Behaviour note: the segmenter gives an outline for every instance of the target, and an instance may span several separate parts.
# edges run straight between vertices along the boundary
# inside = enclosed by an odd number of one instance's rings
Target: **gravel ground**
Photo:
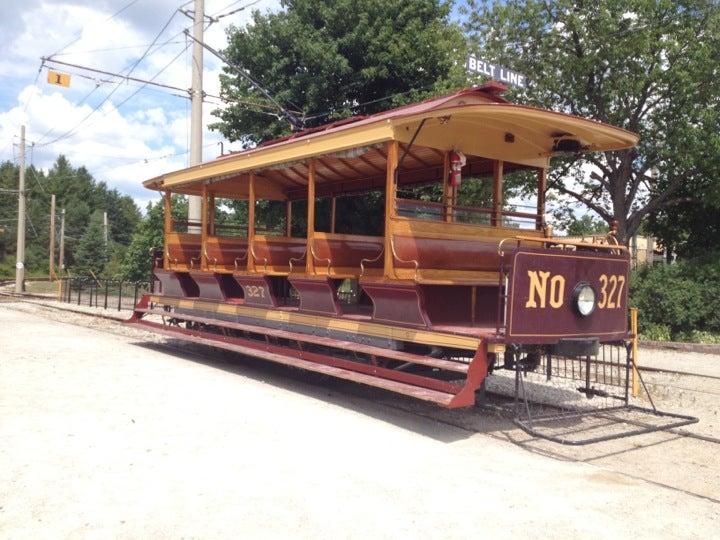
[[[552,538],[582,537],[709,538],[720,526],[717,445],[664,433],[576,449],[535,441],[498,416],[470,411],[443,411],[423,403],[344,382],[313,386],[292,370],[201,348],[204,357],[167,348],[174,342],[112,322],[30,305],[3,303],[0,312],[0,536],[10,538],[66,537],[137,538],[215,537],[310,538],[444,538],[537,536]]]

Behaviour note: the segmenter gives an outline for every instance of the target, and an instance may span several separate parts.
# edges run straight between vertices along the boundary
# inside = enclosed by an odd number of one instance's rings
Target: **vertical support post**
[[[207,185],[203,184],[202,188],[201,207],[201,242],[200,265],[201,270],[207,270],[208,264],[206,253],[206,247],[208,231],[208,194]]]
[[[540,168],[538,171],[538,190],[537,207],[536,230],[543,230],[545,223],[545,210],[546,200],[547,178],[547,168]]]
[[[214,193],[210,193],[208,200],[208,235],[212,236],[216,236],[215,225],[215,216],[216,210],[215,197]]]
[[[314,236],[315,222],[315,194],[316,172],[316,162],[312,158],[309,163],[308,172],[307,229],[307,240],[306,263],[306,273],[309,275],[314,273],[314,260],[312,254],[312,244]]]
[[[107,211],[103,212],[103,232],[104,242],[105,246],[107,246],[108,240],[108,220]]]
[[[287,199],[286,204],[286,224],[285,237],[292,237],[292,201]]]
[[[64,251],[65,229],[65,211],[64,207],[61,211],[60,239],[59,254],[59,267],[61,275],[63,275],[65,267],[64,260]]]
[[[638,397],[640,393],[640,384],[638,370],[638,344],[639,340],[638,333],[638,308],[630,308],[632,343],[632,397]]]
[[[50,229],[49,233],[49,276],[51,280],[56,279],[55,270],[55,217],[56,199],[56,195],[52,193],[51,198]]]
[[[334,195],[331,199],[331,224],[330,231],[333,235],[335,233],[336,225],[336,198]]]
[[[168,244],[169,236],[172,231],[172,196],[170,191],[166,191],[164,198],[164,241],[163,266],[164,270],[170,270],[170,262],[168,254]]]
[[[453,193],[454,189],[449,182],[450,166],[450,151],[445,151],[443,157],[443,213],[443,220],[450,223],[453,219],[453,213],[452,209],[453,199]]]
[[[391,244],[393,224],[393,219],[395,216],[395,199],[396,195],[395,174],[398,165],[399,151],[399,145],[398,141],[389,141],[387,144],[386,187],[385,192],[385,213],[384,236],[384,270],[383,274],[386,279],[392,278],[394,270],[394,261]]]
[[[252,246],[255,234],[255,173],[250,171],[248,190],[248,223],[247,236],[248,246],[247,269],[250,272],[254,272],[255,268],[255,262],[253,254],[253,246]]]
[[[24,266],[25,256],[25,223],[26,219],[25,215],[26,211],[25,174],[25,125],[21,126],[21,135],[19,155],[19,175],[18,198],[18,215],[17,238],[16,263],[16,270],[15,293],[20,294],[24,292],[24,282],[25,270]]]
[[[493,161],[493,212],[491,220],[491,226],[502,226],[503,189],[503,161],[499,160]]]

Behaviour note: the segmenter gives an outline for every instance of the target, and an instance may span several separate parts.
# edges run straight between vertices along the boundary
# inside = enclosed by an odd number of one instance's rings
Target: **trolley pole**
[[[56,195],[52,193],[51,198],[50,227],[49,236],[49,276],[51,280],[56,278],[55,271],[55,221],[56,199]]]
[[[21,136],[19,156],[19,187],[18,216],[17,239],[16,264],[16,275],[15,292],[19,294],[24,293],[24,282],[25,270],[24,266],[25,252],[25,226],[26,216],[25,169],[25,125],[21,126]]]
[[[202,112],[203,90],[203,48],[202,44],[204,32],[204,0],[194,0],[193,48],[192,67],[191,114],[190,166],[199,165],[202,161],[202,141],[203,127]],[[202,209],[201,210],[202,200],[200,196],[188,196],[188,221],[199,223],[201,219]],[[199,233],[199,229],[196,225],[188,228],[188,232]]]
[[[65,229],[65,211],[64,207],[61,211],[60,239],[59,256],[59,268],[62,276],[64,272],[65,267],[64,260],[64,251]]]

